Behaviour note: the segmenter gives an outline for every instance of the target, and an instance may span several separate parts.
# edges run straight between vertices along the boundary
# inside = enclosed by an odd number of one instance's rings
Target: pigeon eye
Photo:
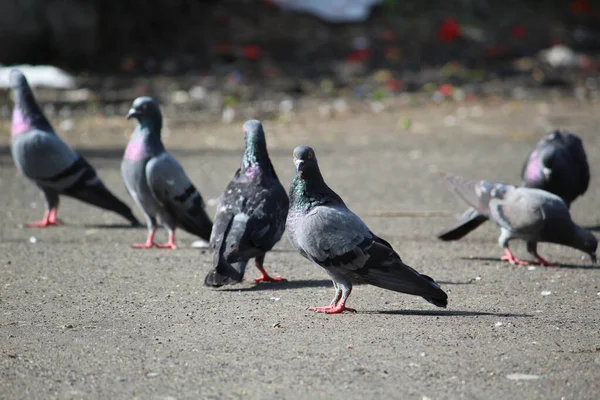
[[[313,158],[313,154],[314,153],[310,152],[308,154],[308,159],[312,159]]]

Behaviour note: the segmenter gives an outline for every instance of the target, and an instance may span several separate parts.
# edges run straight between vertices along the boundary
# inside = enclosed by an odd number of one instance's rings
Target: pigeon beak
[[[133,117],[137,116],[137,110],[133,108],[131,108],[127,114],[126,117],[127,120],[131,119]]]
[[[304,161],[300,159],[296,159],[295,157],[294,162],[297,171],[301,171],[303,169],[304,165]]]
[[[595,253],[591,253],[590,255],[591,261],[594,264],[598,263],[597,262],[597,257]]]

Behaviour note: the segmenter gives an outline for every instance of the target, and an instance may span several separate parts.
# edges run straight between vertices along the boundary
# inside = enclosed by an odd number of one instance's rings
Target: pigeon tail
[[[429,281],[433,289],[431,295],[423,296],[424,299],[438,307],[446,308],[448,303],[448,297],[447,295],[432,278],[426,275],[421,275],[422,277]]]
[[[450,241],[459,240],[488,220],[488,218],[478,212],[473,208],[468,208],[458,219],[454,224],[449,227],[445,228],[437,234],[437,238],[444,241]]]

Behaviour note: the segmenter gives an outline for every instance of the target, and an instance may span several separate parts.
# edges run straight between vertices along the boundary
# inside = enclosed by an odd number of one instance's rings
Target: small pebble
[[[161,374],[158,372],[148,372],[145,377],[152,378],[159,376]]]
[[[33,244],[37,243],[37,238],[33,236],[32,235],[29,239],[29,241],[32,245]]]
[[[552,292],[548,290],[545,290],[541,292],[542,297],[543,296],[547,296],[551,294],[552,294]]]

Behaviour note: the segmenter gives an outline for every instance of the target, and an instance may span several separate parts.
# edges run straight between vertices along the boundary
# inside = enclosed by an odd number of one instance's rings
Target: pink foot
[[[322,307],[309,307],[309,310],[315,311],[319,313],[335,314],[345,312],[343,311],[356,312],[356,310],[352,308],[346,307],[345,305],[337,303],[339,304],[335,305],[331,305]]]
[[[530,264],[526,261],[521,260],[515,257],[509,249],[504,249],[506,255],[501,258],[502,261],[507,261],[512,265],[516,265],[514,264],[521,265],[528,265]]]
[[[157,245],[157,248],[164,249],[176,249],[177,247],[175,243],[175,236],[173,231],[169,232],[169,238],[168,243],[164,244],[161,244]]]
[[[538,255],[536,255],[536,260],[532,263],[539,265],[549,267],[556,267],[557,265],[557,264],[550,262]]]
[[[286,281],[285,279],[279,276],[270,276],[262,266],[261,266],[257,261],[256,266],[259,270],[261,274],[259,277],[254,280],[255,283],[264,282],[279,282]]]
[[[55,207],[45,212],[43,220],[39,221],[35,221],[31,223],[27,224],[27,227],[42,227],[55,226],[58,224],[57,221],[57,208]]]

